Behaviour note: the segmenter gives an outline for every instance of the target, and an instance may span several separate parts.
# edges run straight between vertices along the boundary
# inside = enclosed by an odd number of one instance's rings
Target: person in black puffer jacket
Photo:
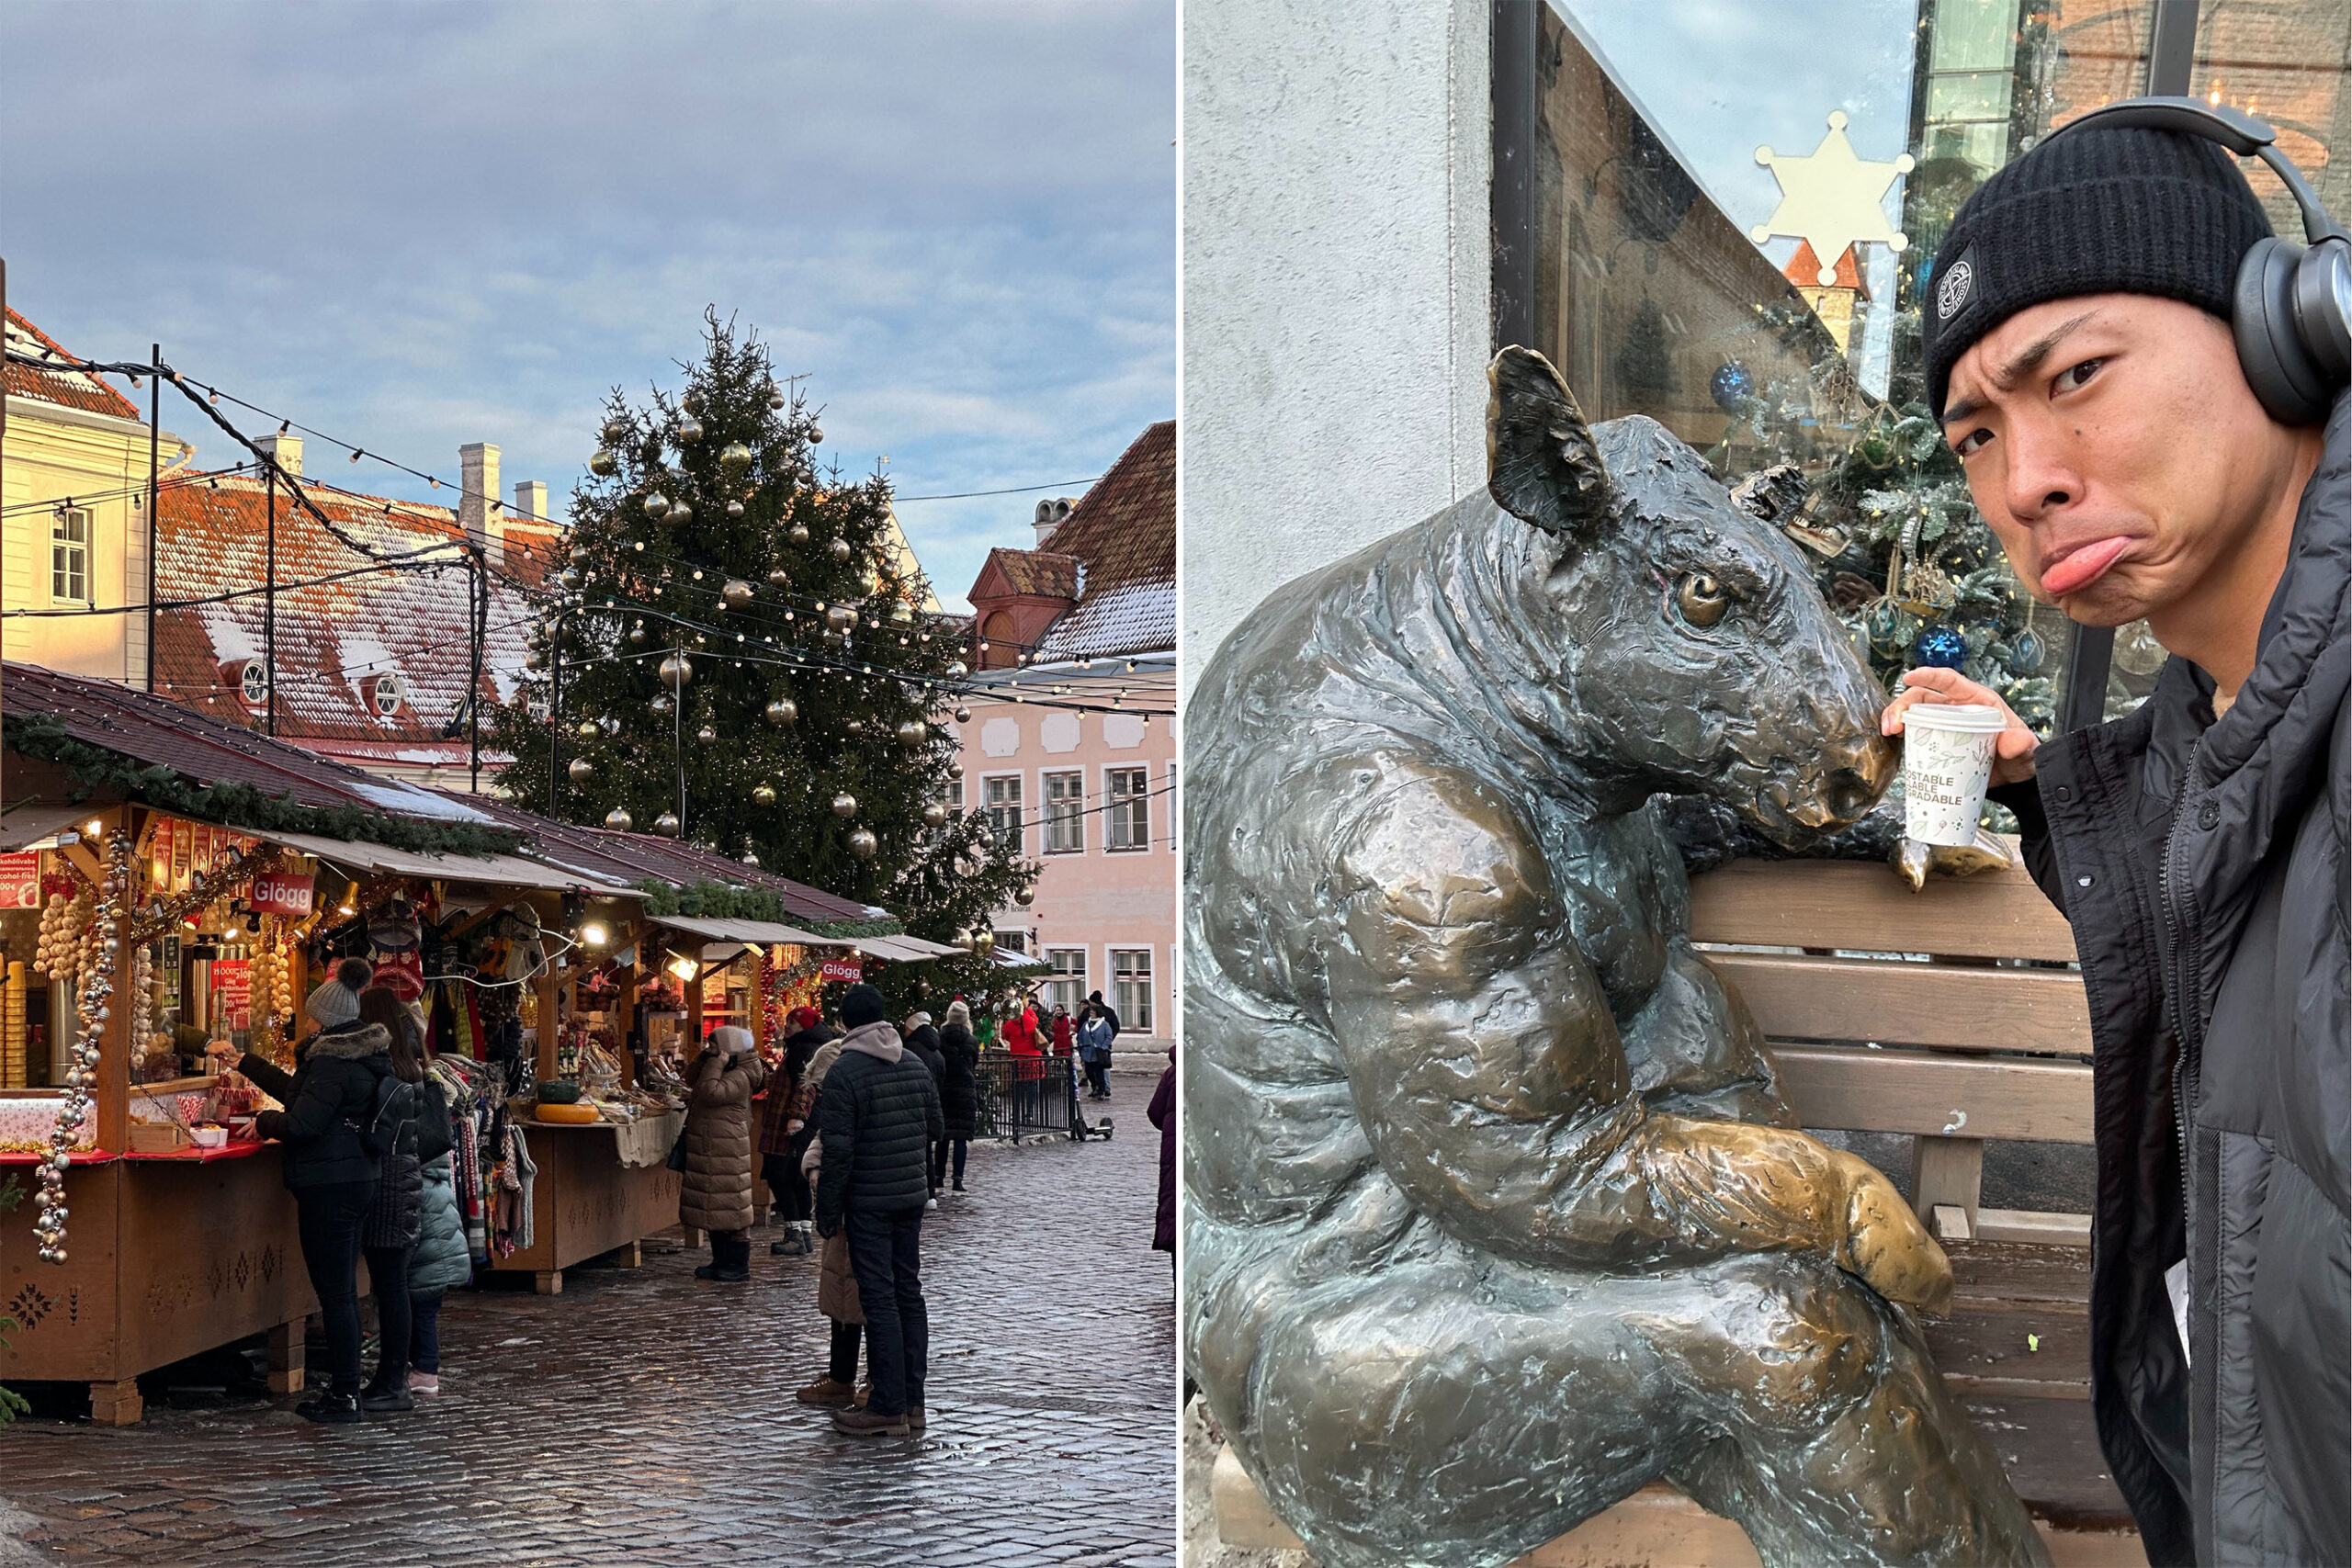
[[[814,1134],[805,1102],[813,1103],[814,1096],[802,1094],[812,1061],[820,1047],[839,1037],[839,1032],[824,1025],[815,1008],[794,1009],[786,1019],[793,1032],[785,1039],[777,1068],[770,1077],[763,1100],[760,1140],[763,1177],[775,1200],[777,1221],[787,1234],[770,1245],[774,1256],[808,1256],[816,1251],[812,1222],[812,1194],[799,1162]]]
[[[959,998],[951,1004],[940,1036],[944,1070],[940,1085],[945,1125],[944,1142],[952,1155],[952,1191],[963,1192],[968,1143],[976,1134],[978,1091],[978,1045],[971,1030],[967,1004]]]
[[[866,1326],[871,1395],[866,1407],[835,1410],[835,1427],[854,1436],[904,1436],[922,1428],[927,1349],[927,1310],[920,1284],[920,1231],[928,1190],[929,1147],[945,1134],[940,1095],[929,1070],[883,1020],[885,1005],[879,991],[861,982],[845,994],[840,1014],[848,1030],[815,1107],[822,1148],[815,1207],[817,1230],[821,1236],[845,1231]]]
[[[939,1033],[927,1011],[916,1011],[906,1020],[905,1047],[922,1060],[942,1094],[944,1113],[945,1062]],[[944,1183],[950,1142],[943,1135],[930,1144],[928,1162],[928,1208],[937,1208],[938,1195]]]
[[[364,959],[345,958],[337,966],[335,977],[311,993],[304,1010],[321,1030],[297,1046],[297,1068],[291,1075],[250,1052],[237,1059],[236,1069],[282,1103],[283,1110],[263,1111],[256,1123],[260,1136],[282,1143],[283,1179],[297,1201],[299,1238],[329,1343],[326,1387],[295,1407],[308,1420],[338,1424],[360,1421],[362,1335],[356,1284],[362,1232],[375,1196],[381,1163],[362,1136],[362,1128],[375,1114],[379,1083],[393,1076],[388,1032],[361,1019],[357,994],[372,981],[372,968]]]
[[[396,1120],[389,1146],[384,1149],[376,1197],[362,1234],[362,1248],[374,1287],[379,1326],[379,1352],[376,1372],[359,1396],[363,1411],[403,1411],[415,1407],[408,1388],[408,1355],[413,1329],[408,1281],[411,1259],[422,1229],[424,1094],[424,1046],[418,1024],[395,992],[382,987],[370,987],[359,995],[362,1021],[385,1029],[393,1073],[406,1089],[385,1111]],[[446,1117],[436,1153],[447,1153]]]

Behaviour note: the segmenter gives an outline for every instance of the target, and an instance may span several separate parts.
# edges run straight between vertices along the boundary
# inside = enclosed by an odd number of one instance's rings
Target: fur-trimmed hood
[[[357,1028],[322,1033],[313,1040],[309,1048],[309,1055],[315,1056],[329,1056],[356,1061],[389,1053],[390,1039],[390,1033],[382,1025],[370,1023]]]

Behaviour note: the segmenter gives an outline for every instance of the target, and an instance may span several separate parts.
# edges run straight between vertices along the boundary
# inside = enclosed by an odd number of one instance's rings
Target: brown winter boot
[[[836,1431],[856,1437],[906,1437],[910,1434],[906,1416],[887,1416],[866,1409],[837,1409],[831,1417]]]
[[[835,1381],[828,1374],[796,1392],[795,1397],[799,1403],[846,1409],[851,1407],[854,1400],[854,1391],[850,1385]]]

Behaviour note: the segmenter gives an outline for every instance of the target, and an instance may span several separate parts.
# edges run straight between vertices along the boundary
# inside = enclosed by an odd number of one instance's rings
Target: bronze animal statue
[[[1686,874],[1653,795],[1704,795],[1789,845],[1835,831],[1871,807],[1894,765],[1875,722],[1884,701],[1781,534],[1740,511],[1694,451],[1644,417],[1588,426],[1550,364],[1513,348],[1491,367],[1490,496],[1480,495],[1275,592],[1212,659],[1187,709],[1186,1348],[1189,1364],[1248,1472],[1327,1567],[1504,1564],[1661,1475],[1745,1528],[1767,1563],[2045,1563],[2042,1542],[1897,1303],[1939,1310],[1951,1290],[1948,1262],[1893,1187],[1868,1164],[1795,1131],[1746,1009],[1690,946]]]

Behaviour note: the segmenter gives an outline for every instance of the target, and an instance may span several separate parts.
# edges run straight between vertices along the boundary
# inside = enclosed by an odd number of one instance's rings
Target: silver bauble
[[[620,724],[616,716],[608,715],[599,721],[599,727],[606,737],[616,737],[620,730]]]
[[[745,513],[745,507],[740,500],[730,499],[725,505],[726,515],[732,519],[741,519]]]
[[[763,807],[773,806],[777,798],[777,794],[773,786],[763,782],[753,788],[752,792],[752,798],[754,804]]]
[[[665,656],[658,667],[658,675],[663,684],[677,692],[692,681],[693,675],[691,661],[684,652],[674,650]]]
[[[820,445],[824,438],[824,433],[820,426],[811,425],[808,433],[808,440],[810,445]]]
[[[947,809],[944,804],[937,802],[932,802],[923,807],[922,814],[922,819],[927,826],[936,829],[944,826],[947,818]]]
[[[701,442],[705,433],[703,425],[697,419],[688,417],[681,420],[675,428],[676,440],[683,446]]]
[[[794,545],[804,545],[809,542],[810,533],[805,523],[795,522],[788,532],[788,537]]]
[[[671,696],[667,693],[658,694],[650,700],[650,706],[651,712],[658,716],[667,716],[673,711],[674,705]]]
[[[828,608],[825,613],[829,629],[837,632],[844,631],[854,624],[854,613],[844,606],[836,604]]]
[[[630,645],[640,646],[647,640],[647,633],[642,625],[632,626],[627,635]]]
[[[582,586],[583,580],[582,575],[577,570],[568,567],[558,574],[557,580],[560,587],[567,592],[577,592]]]
[[[911,624],[914,617],[912,607],[904,601],[896,601],[890,610],[890,620],[897,625],[903,626]]]
[[[844,728],[847,733],[853,736],[863,736],[865,728],[865,720],[857,718],[853,718],[846,721]]]
[[[873,859],[878,851],[878,840],[874,833],[865,828],[859,828],[850,834],[847,843],[850,852],[855,858],[863,859]]]
[[[969,673],[968,668],[961,660],[951,661],[945,671],[950,678],[962,678]]]
[[[782,389],[771,382],[768,388],[767,397],[768,406],[775,410],[782,410],[786,405],[786,395]]]
[[[582,782],[593,776],[595,771],[592,761],[584,758],[575,758],[569,763],[567,772],[571,780],[575,783]]]
[[[729,609],[741,610],[752,603],[754,593],[753,586],[748,581],[741,579],[732,579],[725,583],[721,591],[721,598]]]
[[[652,830],[658,835],[673,838],[680,834],[682,828],[681,820],[673,814],[666,810],[659,815],[652,825]]]
[[[598,731],[597,722],[593,719],[582,719],[577,727],[577,733],[583,738],[593,738]]]
[[[599,477],[610,477],[616,469],[616,461],[610,452],[600,450],[591,455],[587,464],[590,472]]]
[[[770,585],[779,588],[788,587],[790,581],[787,571],[780,566],[771,570],[767,574],[766,580]]]
[[[760,860],[756,852],[747,851],[741,860],[741,863],[750,869],[759,869],[761,864]]]
[[[626,832],[633,829],[633,816],[624,807],[616,807],[605,817],[605,825],[610,830]]]
[[[845,538],[835,538],[829,547],[829,552],[835,562],[847,562],[854,553],[850,544]]]
[[[748,446],[740,442],[730,442],[720,451],[719,459],[722,468],[733,472],[740,472],[749,468],[752,461],[753,455]]]
[[[659,520],[666,516],[672,508],[668,499],[659,491],[648,493],[643,502],[643,509],[649,517]]]
[[[770,726],[781,727],[789,725],[797,720],[798,709],[793,699],[781,697],[771,701],[765,705],[764,716]]]
[[[707,745],[714,743],[719,739],[716,728],[706,722],[698,728],[695,736],[698,742]]]
[[[919,721],[908,720],[897,725],[895,732],[896,738],[900,744],[910,748],[920,747],[927,741],[929,734],[927,726]]]
[[[831,808],[836,815],[844,818],[854,816],[857,809],[857,802],[854,795],[844,792],[836,795],[831,803]]]

